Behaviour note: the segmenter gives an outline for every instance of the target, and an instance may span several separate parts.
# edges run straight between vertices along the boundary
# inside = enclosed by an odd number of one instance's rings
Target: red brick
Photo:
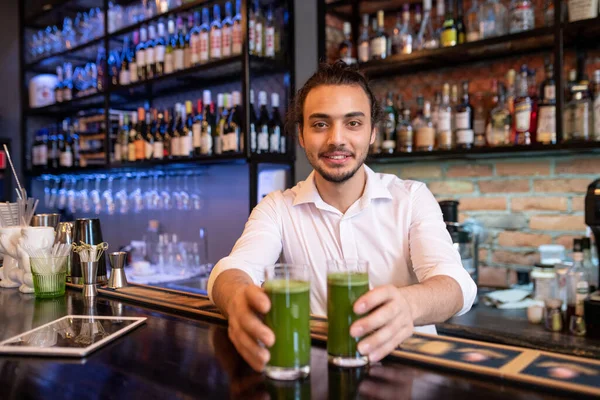
[[[400,167],[400,174],[399,176],[403,179],[417,179],[438,178],[442,178],[442,172],[441,165],[416,165],[414,166],[404,166]]]
[[[464,211],[477,210],[506,210],[507,204],[506,198],[502,197],[495,197],[491,198],[481,197],[474,198],[461,198],[459,208]]]
[[[534,180],[534,191],[539,192],[571,193],[585,193],[590,182],[590,179],[550,179],[546,180]]]
[[[535,162],[521,162],[499,163],[496,164],[496,174],[499,176],[527,176],[550,175],[550,161],[537,161]]]
[[[564,235],[557,237],[554,241],[555,244],[559,244],[564,246],[566,250],[571,250],[573,247],[573,240],[577,238],[580,238],[582,236],[572,235]]]
[[[483,177],[492,176],[493,172],[493,169],[491,165],[471,164],[466,164],[464,165],[451,165],[448,169],[446,173],[446,177]]]
[[[465,193],[469,193],[473,192],[474,188],[474,183],[467,181],[459,181],[448,180],[444,181],[439,181],[427,183],[429,188],[434,194],[450,194]]]
[[[504,264],[511,264],[516,265],[531,266],[538,262],[539,262],[539,254],[537,251],[521,252],[515,252],[500,250],[498,250],[493,253],[493,262]]]
[[[512,193],[529,192],[530,190],[529,180],[492,180],[488,181],[479,181],[479,188],[481,193]]]
[[[506,247],[537,247],[542,244],[548,244],[552,243],[552,239],[550,235],[542,234],[534,234],[530,233],[514,232],[504,231],[499,234],[498,239],[498,245]]]
[[[514,211],[567,211],[567,197],[513,197],[511,200],[511,210]]]
[[[487,287],[500,288],[504,288],[508,287],[508,273],[507,268],[501,267],[479,266],[479,286]]]
[[[571,211],[584,211],[585,209],[585,198],[584,196],[578,197],[580,196],[576,197],[571,198]]]
[[[600,158],[584,158],[582,159],[576,159],[568,160],[557,162],[555,169],[555,174],[598,174],[600,171]]]
[[[530,222],[530,229],[537,230],[571,231],[585,231],[586,227],[583,216],[565,215],[536,215],[531,217]]]
[[[487,264],[488,254],[489,253],[487,249],[479,249],[478,255],[479,263],[482,264]]]

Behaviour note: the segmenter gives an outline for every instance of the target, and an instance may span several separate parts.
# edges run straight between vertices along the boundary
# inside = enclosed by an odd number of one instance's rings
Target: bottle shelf
[[[457,149],[441,151],[436,150],[431,152],[419,151],[408,153],[380,154],[370,154],[366,163],[373,164],[393,164],[423,161],[424,162],[431,161],[432,162],[452,160],[468,160],[519,157],[520,158],[528,156],[541,157],[549,157],[569,155],[578,155],[586,153],[595,153],[600,154],[600,142],[580,142],[578,143],[563,143],[551,145],[536,144],[528,146],[522,145],[495,147],[473,148],[468,150],[462,149]]]
[[[99,92],[79,97],[76,97],[69,101],[57,103],[42,107],[34,108],[27,108],[25,111],[26,115],[30,116],[53,117],[61,117],[70,114],[74,114],[79,111],[95,108],[104,108],[104,103],[105,95],[103,92]]]
[[[66,61],[72,61],[76,63],[83,63],[95,60],[98,51],[93,51],[95,47],[102,44],[104,40],[104,36],[99,37],[73,47],[35,60],[25,64],[25,70],[27,71],[42,72],[55,73],[55,67]]]

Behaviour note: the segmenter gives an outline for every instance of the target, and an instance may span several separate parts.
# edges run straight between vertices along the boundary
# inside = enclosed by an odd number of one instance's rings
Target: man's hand
[[[229,337],[237,350],[244,359],[255,371],[259,372],[263,370],[270,357],[269,351],[261,345],[261,343],[270,348],[274,343],[275,339],[274,334],[262,321],[260,315],[266,314],[269,310],[271,305],[268,297],[262,289],[252,284],[249,284],[238,290],[229,303],[227,309],[227,313],[229,322],[228,333]]]
[[[354,305],[354,312],[359,315],[371,312],[370,314],[354,322],[350,328],[350,334],[354,337],[366,337],[358,343],[358,352],[368,357],[371,363],[376,362],[384,358],[413,333],[413,318],[410,305],[403,294],[401,289],[391,285],[385,285],[374,289],[359,298]]]

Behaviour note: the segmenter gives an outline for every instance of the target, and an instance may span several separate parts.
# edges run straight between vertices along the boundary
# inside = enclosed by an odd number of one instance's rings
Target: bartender
[[[260,318],[270,309],[270,300],[261,288],[264,278],[264,267],[275,263],[281,258],[282,262],[307,265],[311,271],[310,313],[327,315],[326,264],[327,259],[360,259],[369,261],[370,291],[355,301],[354,312],[363,316],[350,327],[350,335],[359,338],[358,351],[372,362],[381,360],[415,332],[436,333],[434,324],[465,313],[470,309],[476,295],[476,285],[463,267],[445,226],[439,205],[425,184],[375,172],[363,163],[376,136],[376,127],[384,115],[364,75],[342,62],[322,65],[298,92],[290,114],[291,121],[297,127],[299,142],[314,170],[306,180],[287,190],[270,193],[253,210],[242,234],[229,255],[218,262],[211,273],[208,284],[209,297],[229,320],[228,334],[237,350],[253,369],[261,372],[269,359],[268,348],[274,344],[274,334]]]

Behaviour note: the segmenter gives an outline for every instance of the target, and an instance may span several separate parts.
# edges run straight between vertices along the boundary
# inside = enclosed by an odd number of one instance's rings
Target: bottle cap
[[[276,93],[272,93],[272,99],[271,103],[272,107],[279,107],[279,95]]]
[[[267,93],[264,91],[260,91],[259,94],[259,104],[260,106],[267,105]]]

